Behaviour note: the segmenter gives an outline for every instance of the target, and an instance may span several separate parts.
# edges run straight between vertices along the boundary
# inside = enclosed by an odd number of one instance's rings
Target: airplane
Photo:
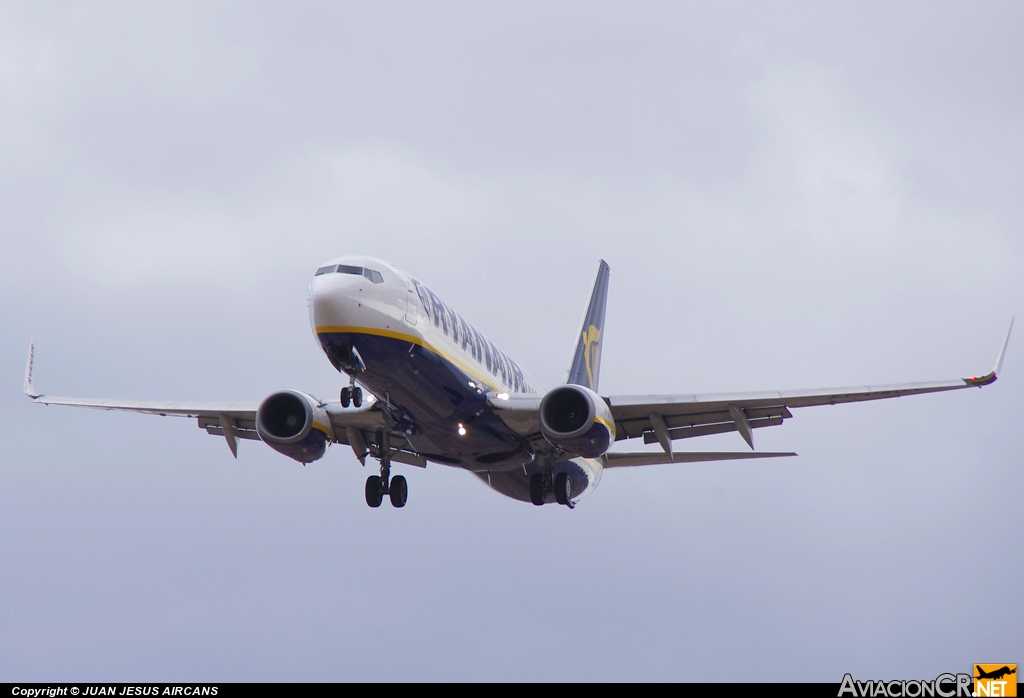
[[[618,396],[598,393],[610,268],[602,259],[563,385],[547,390],[418,279],[383,260],[344,255],[317,268],[308,289],[310,319],[315,337],[328,362],[348,379],[336,401],[324,401],[300,390],[280,390],[258,403],[203,404],[54,397],[37,393],[33,380],[34,341],[30,341],[24,391],[36,403],[194,418],[207,433],[223,437],[236,459],[240,440],[258,440],[304,465],[321,459],[331,444],[347,444],[364,467],[368,456],[379,462],[379,473],[367,477],[365,502],[376,509],[387,496],[395,509],[405,506],[409,492],[405,476],[390,474],[393,462],[425,469],[428,462],[466,469],[502,495],[538,506],[553,503],[572,508],[599,484],[604,469],[646,465],[796,456],[793,452],[754,452],[753,431],[791,419],[794,408],[855,402],[987,386],[998,378],[1013,324],[1012,318],[993,370],[984,376],[933,382],[829,389],[739,393]],[[737,431],[751,451],[719,452],[676,451],[676,440]],[[615,442],[634,439],[661,446],[661,450],[622,452],[611,449]]]
[[[997,680],[1009,675],[1016,673],[1016,668],[1011,669],[1009,666],[1004,666],[991,672],[986,672],[976,665],[977,676],[974,678],[981,679],[990,679]]]

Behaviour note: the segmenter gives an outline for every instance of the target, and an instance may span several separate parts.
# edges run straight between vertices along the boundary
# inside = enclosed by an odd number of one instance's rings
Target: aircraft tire
[[[404,476],[399,475],[392,478],[389,489],[389,495],[393,507],[398,508],[404,507],[407,501],[407,497],[408,491],[407,482]]]
[[[555,476],[554,483],[554,489],[557,503],[561,505],[568,505],[571,497],[571,484],[567,473],[559,473]]]
[[[366,479],[365,492],[366,503],[372,508],[379,508],[383,499],[383,484],[380,476],[371,476]]]
[[[537,506],[541,506],[545,503],[544,498],[544,486],[543,475],[536,473],[530,477],[530,497],[533,504]]]
[[[351,400],[351,390],[347,385],[341,389],[340,398],[341,406],[346,409],[349,405]]]
[[[362,393],[361,388],[357,387],[353,387],[351,390],[351,394],[352,402],[353,406],[357,408],[361,407],[362,401]]]

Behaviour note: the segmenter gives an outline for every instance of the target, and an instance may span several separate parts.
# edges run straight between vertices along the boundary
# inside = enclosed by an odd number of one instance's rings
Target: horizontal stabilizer
[[[677,452],[671,455],[661,452],[653,451],[649,452],[625,453],[612,452],[605,455],[606,461],[604,468],[624,467],[676,463],[684,463],[761,458],[792,457],[798,454],[791,452]]]

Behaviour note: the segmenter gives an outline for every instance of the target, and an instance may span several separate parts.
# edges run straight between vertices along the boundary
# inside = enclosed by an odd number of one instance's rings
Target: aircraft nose
[[[315,276],[310,287],[310,307],[311,321],[314,327],[345,325],[350,324],[351,317],[357,306],[357,302],[346,289],[354,285],[355,278],[337,274]]]

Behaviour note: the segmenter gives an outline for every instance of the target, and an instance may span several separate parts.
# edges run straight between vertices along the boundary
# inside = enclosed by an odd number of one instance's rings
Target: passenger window
[[[335,264],[330,266],[320,267],[316,272],[315,276],[318,276],[334,272],[337,268]]]
[[[354,266],[342,265],[338,265],[338,272],[344,274],[363,275],[363,268]]]

